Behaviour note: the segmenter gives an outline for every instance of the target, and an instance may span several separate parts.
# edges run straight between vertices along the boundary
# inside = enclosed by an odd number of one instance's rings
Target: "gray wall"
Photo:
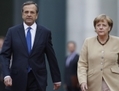
[[[6,0],[1,0],[0,3],[0,36],[4,36],[6,33],[7,29],[13,25],[13,0],[8,0],[6,3]]]
[[[100,8],[100,13],[102,13],[106,14],[110,17],[111,17],[114,23],[113,30],[112,28],[111,34],[116,35],[118,35],[118,7],[117,9],[118,4],[118,0],[100,0],[100,4],[99,2]]]
[[[40,11],[39,18],[38,22],[43,25],[50,29],[52,32],[52,38],[54,46],[54,47],[58,61],[60,69],[62,76],[63,79],[64,66],[65,50],[65,34],[66,36],[65,29],[65,0],[40,0],[39,3],[40,8],[39,6]],[[48,71],[48,75],[49,73],[48,80],[48,84],[47,91],[53,91],[52,81],[51,79],[49,70]],[[63,90],[62,86],[58,91],[63,91]],[[47,68],[49,69],[49,67]]]

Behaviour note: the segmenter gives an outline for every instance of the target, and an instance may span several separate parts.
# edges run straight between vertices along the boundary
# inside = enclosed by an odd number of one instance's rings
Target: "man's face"
[[[29,26],[31,26],[36,20],[38,16],[38,13],[35,11],[37,11],[37,7],[33,4],[29,4],[31,5],[26,5],[23,7],[22,16],[23,19],[25,23]]]
[[[75,51],[75,45],[73,43],[69,43],[68,46],[68,51],[71,53]]]
[[[2,39],[0,39],[0,49],[2,49],[3,44],[4,40]]]

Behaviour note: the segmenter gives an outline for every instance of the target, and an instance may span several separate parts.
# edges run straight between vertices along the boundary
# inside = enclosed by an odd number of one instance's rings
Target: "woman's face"
[[[105,20],[101,21],[99,21],[96,25],[95,27],[96,31],[96,32],[98,35],[99,36],[104,36],[108,35],[110,30],[110,26],[109,26],[107,21]]]

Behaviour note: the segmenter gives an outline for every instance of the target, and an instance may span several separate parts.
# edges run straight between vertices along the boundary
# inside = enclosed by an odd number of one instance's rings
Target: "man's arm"
[[[46,53],[48,60],[51,73],[52,79],[54,83],[54,87],[62,85],[61,84],[61,77],[60,72],[57,61],[53,47],[51,39],[51,32],[49,31],[47,39],[47,44],[45,50],[46,48],[45,52],[46,50]]]

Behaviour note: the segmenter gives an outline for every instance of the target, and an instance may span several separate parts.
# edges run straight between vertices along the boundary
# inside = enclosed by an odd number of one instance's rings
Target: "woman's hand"
[[[87,83],[83,82],[81,85],[81,89],[82,91],[86,91],[88,88]]]

